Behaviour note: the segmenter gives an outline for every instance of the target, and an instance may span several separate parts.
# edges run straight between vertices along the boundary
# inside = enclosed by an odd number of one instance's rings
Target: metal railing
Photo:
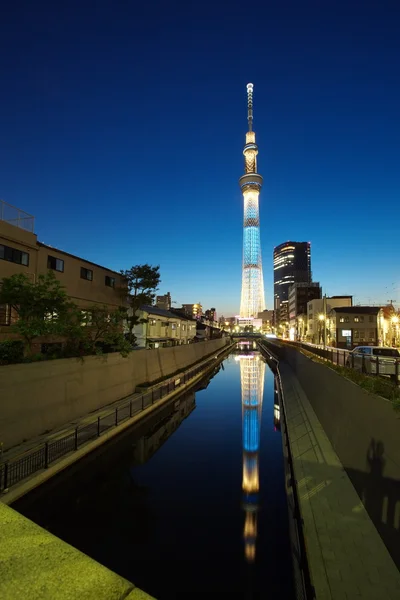
[[[4,221],[10,224],[29,232],[34,233],[34,216],[33,216],[10,204],[9,204],[3,200],[0,200],[0,220]]]
[[[225,353],[232,346],[228,345],[185,372],[167,379],[153,386],[143,393],[119,405],[105,414],[97,417],[92,421],[81,426],[78,426],[67,434],[45,442],[14,458],[0,463],[0,491],[6,491],[12,486],[41,470],[46,469],[53,463],[68,454],[75,452],[84,445],[99,437],[110,429],[116,427],[125,421],[132,418],[175,390],[183,386],[195,377],[201,372],[205,372],[215,364],[215,360]]]
[[[390,376],[394,381],[399,382],[400,372],[400,358],[385,356],[360,354],[356,354],[348,350],[331,347],[326,347],[308,344],[303,342],[284,342],[297,347],[299,347],[316,355],[336,365],[354,369],[370,375],[385,376]]]

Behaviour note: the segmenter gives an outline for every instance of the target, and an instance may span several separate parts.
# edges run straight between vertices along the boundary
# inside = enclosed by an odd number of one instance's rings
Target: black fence
[[[0,491],[4,491],[40,470],[46,469],[53,463],[62,457],[77,450],[87,443],[99,437],[110,429],[117,426],[143,411],[167,395],[190,381],[212,364],[226,352],[227,346],[210,358],[206,359],[186,372],[172,377],[158,384],[139,396],[130,399],[103,415],[90,422],[76,428],[66,435],[44,443],[13,459],[0,463]]]

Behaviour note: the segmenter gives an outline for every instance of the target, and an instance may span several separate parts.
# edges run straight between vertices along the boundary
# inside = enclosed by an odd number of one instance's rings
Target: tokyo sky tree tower
[[[258,148],[255,141],[255,133],[252,129],[253,121],[253,84],[249,83],[247,87],[248,107],[248,131],[246,135],[246,142],[243,152],[245,159],[245,173],[239,180],[243,195],[244,203],[244,234],[242,284],[240,317],[245,318],[257,317],[259,312],[265,309],[264,287],[262,265],[259,220],[259,194],[263,181],[262,176],[257,173],[257,160]]]

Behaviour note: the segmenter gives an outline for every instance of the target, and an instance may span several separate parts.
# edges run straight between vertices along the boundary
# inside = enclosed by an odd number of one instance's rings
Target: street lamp
[[[323,321],[325,320],[325,316],[323,314],[319,314],[319,316],[318,317],[320,326],[319,327],[319,341],[321,344],[321,334],[323,330]]]
[[[391,318],[392,328],[392,337],[394,340],[394,346],[398,345],[397,344],[398,331],[399,325],[398,326],[399,321],[399,317],[395,315]],[[394,332],[394,336],[393,334]]]

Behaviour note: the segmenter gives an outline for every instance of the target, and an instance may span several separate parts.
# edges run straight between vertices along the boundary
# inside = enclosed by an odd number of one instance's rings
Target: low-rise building
[[[172,305],[171,295],[168,291],[167,294],[161,295],[157,295],[155,305],[159,308],[166,310],[170,310]]]
[[[327,316],[327,329],[328,335],[327,344],[340,348],[344,348],[351,349],[359,345],[365,345],[378,346],[382,344],[381,316],[383,312],[380,307],[362,306],[333,307]]]
[[[122,274],[39,241],[34,231],[34,218],[21,210],[0,201],[0,281],[15,274],[24,274],[33,282],[37,281],[38,276],[52,270],[64,288],[67,295],[75,304],[83,310],[93,305],[106,306],[111,311],[127,304],[126,284]],[[16,316],[9,306],[4,305],[0,307],[0,340],[16,336],[10,334],[10,327],[15,321]]]
[[[136,313],[141,322],[134,326],[133,332],[136,337],[136,343],[139,347],[148,349],[181,345],[191,343],[195,340],[196,334],[196,320],[179,313],[165,310],[154,306],[143,305]]]
[[[307,303],[307,313],[306,324],[307,328],[305,334],[307,341],[317,344],[323,342],[324,329],[323,322],[332,309],[336,307],[352,307],[352,296],[335,296],[312,300]]]
[[[202,306],[199,302],[194,304],[183,304],[182,307],[183,312],[189,317],[192,317],[197,319],[201,317],[203,313],[202,312]]]
[[[262,333],[266,334],[268,333],[272,333],[274,322],[273,324],[274,315],[274,311],[272,310],[265,310],[263,311],[258,313],[258,319],[261,319],[262,323],[261,329]]]

